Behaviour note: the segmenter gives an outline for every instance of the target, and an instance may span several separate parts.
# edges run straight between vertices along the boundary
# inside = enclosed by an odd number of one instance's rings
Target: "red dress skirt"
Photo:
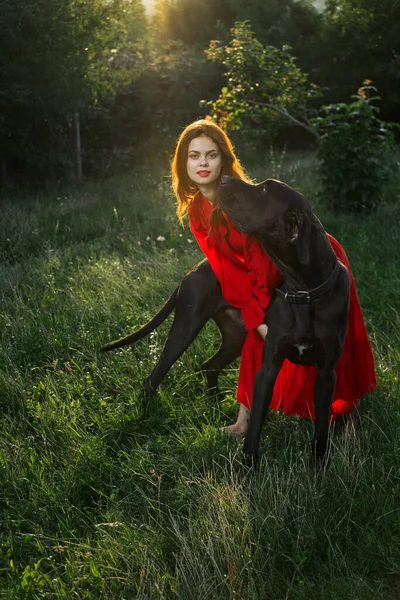
[[[255,376],[260,368],[262,359],[263,340],[255,328],[263,322],[264,310],[268,305],[274,289],[282,282],[281,274],[254,237],[241,234],[228,217],[225,226],[210,237],[209,232],[209,218],[211,207],[207,200],[199,194],[189,205],[189,221],[191,229],[221,284],[223,295],[228,302],[241,309],[244,322],[248,332],[242,351],[238,381],[237,400],[247,407],[251,407]],[[350,277],[350,299],[348,319],[348,328],[342,353],[336,367],[337,380],[331,410],[332,418],[350,412],[364,394],[377,388],[373,356],[348,259],[341,245],[331,236],[327,234],[336,256],[347,267]],[[283,411],[287,414],[314,418],[314,387],[317,371],[315,367],[303,367],[285,359],[275,384],[270,408]]]

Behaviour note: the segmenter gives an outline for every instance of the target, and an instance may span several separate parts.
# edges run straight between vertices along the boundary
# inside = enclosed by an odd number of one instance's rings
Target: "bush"
[[[370,90],[376,90],[370,85],[371,81],[365,80],[350,104],[340,103],[322,107],[321,112],[322,116],[313,119],[313,124],[320,136],[318,155],[320,162],[320,172],[322,183],[322,195],[331,208],[337,212],[360,213],[369,214],[376,209],[382,198],[387,178],[392,167],[390,153],[394,153],[394,143],[393,124],[384,122],[378,118],[379,108],[372,103],[380,98],[376,96],[369,97]]]

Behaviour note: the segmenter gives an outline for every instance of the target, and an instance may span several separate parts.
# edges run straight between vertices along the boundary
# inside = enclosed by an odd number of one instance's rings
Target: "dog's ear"
[[[295,243],[298,256],[300,263],[307,266],[310,262],[310,250],[309,252],[310,245],[311,223],[307,214],[299,208],[296,208],[291,210],[286,214],[285,225],[287,236],[287,240],[290,243]]]

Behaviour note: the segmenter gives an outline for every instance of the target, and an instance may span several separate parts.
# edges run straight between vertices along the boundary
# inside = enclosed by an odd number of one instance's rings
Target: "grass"
[[[333,452],[328,473],[315,478],[306,465],[313,426],[308,421],[272,413],[264,430],[261,467],[248,485],[239,479],[240,446],[218,433],[220,426],[234,419],[237,409],[234,397],[237,364],[225,373],[221,383],[227,395],[217,404],[206,399],[197,368],[218,344],[217,331],[211,323],[173,368],[145,412],[140,400],[140,385],[159,355],[169,322],[134,348],[99,356],[99,346],[140,326],[156,312],[181,278],[202,256],[188,231],[177,226],[167,176],[161,172],[138,172],[121,180],[87,185],[79,190],[57,190],[3,200],[0,230],[1,279],[0,348],[0,500],[2,511],[0,534],[0,597],[10,599],[189,599],[244,600],[398,599],[400,592],[400,396],[399,203],[388,202],[370,219],[357,220],[334,216],[318,201],[313,155],[282,155],[250,172],[258,180],[273,174],[307,193],[328,231],[339,238],[349,254],[375,355],[380,389],[362,400],[357,421],[332,431]]]

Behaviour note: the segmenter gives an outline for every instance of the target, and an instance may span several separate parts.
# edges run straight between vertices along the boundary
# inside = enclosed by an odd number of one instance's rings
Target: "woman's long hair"
[[[187,172],[188,149],[192,140],[203,135],[208,137],[214,141],[221,152],[222,162],[220,175],[217,181],[215,182],[217,187],[222,176],[225,175],[236,177],[251,182],[237,157],[236,157],[232,143],[224,131],[217,125],[211,121],[205,119],[196,121],[186,127],[182,133],[177,143],[174,157],[171,164],[172,176],[172,187],[178,202],[177,207],[177,216],[182,224],[189,203],[191,202],[198,191],[197,186],[190,179]],[[216,225],[225,224],[225,220],[219,205],[218,197],[216,195],[210,218],[210,232]]]

